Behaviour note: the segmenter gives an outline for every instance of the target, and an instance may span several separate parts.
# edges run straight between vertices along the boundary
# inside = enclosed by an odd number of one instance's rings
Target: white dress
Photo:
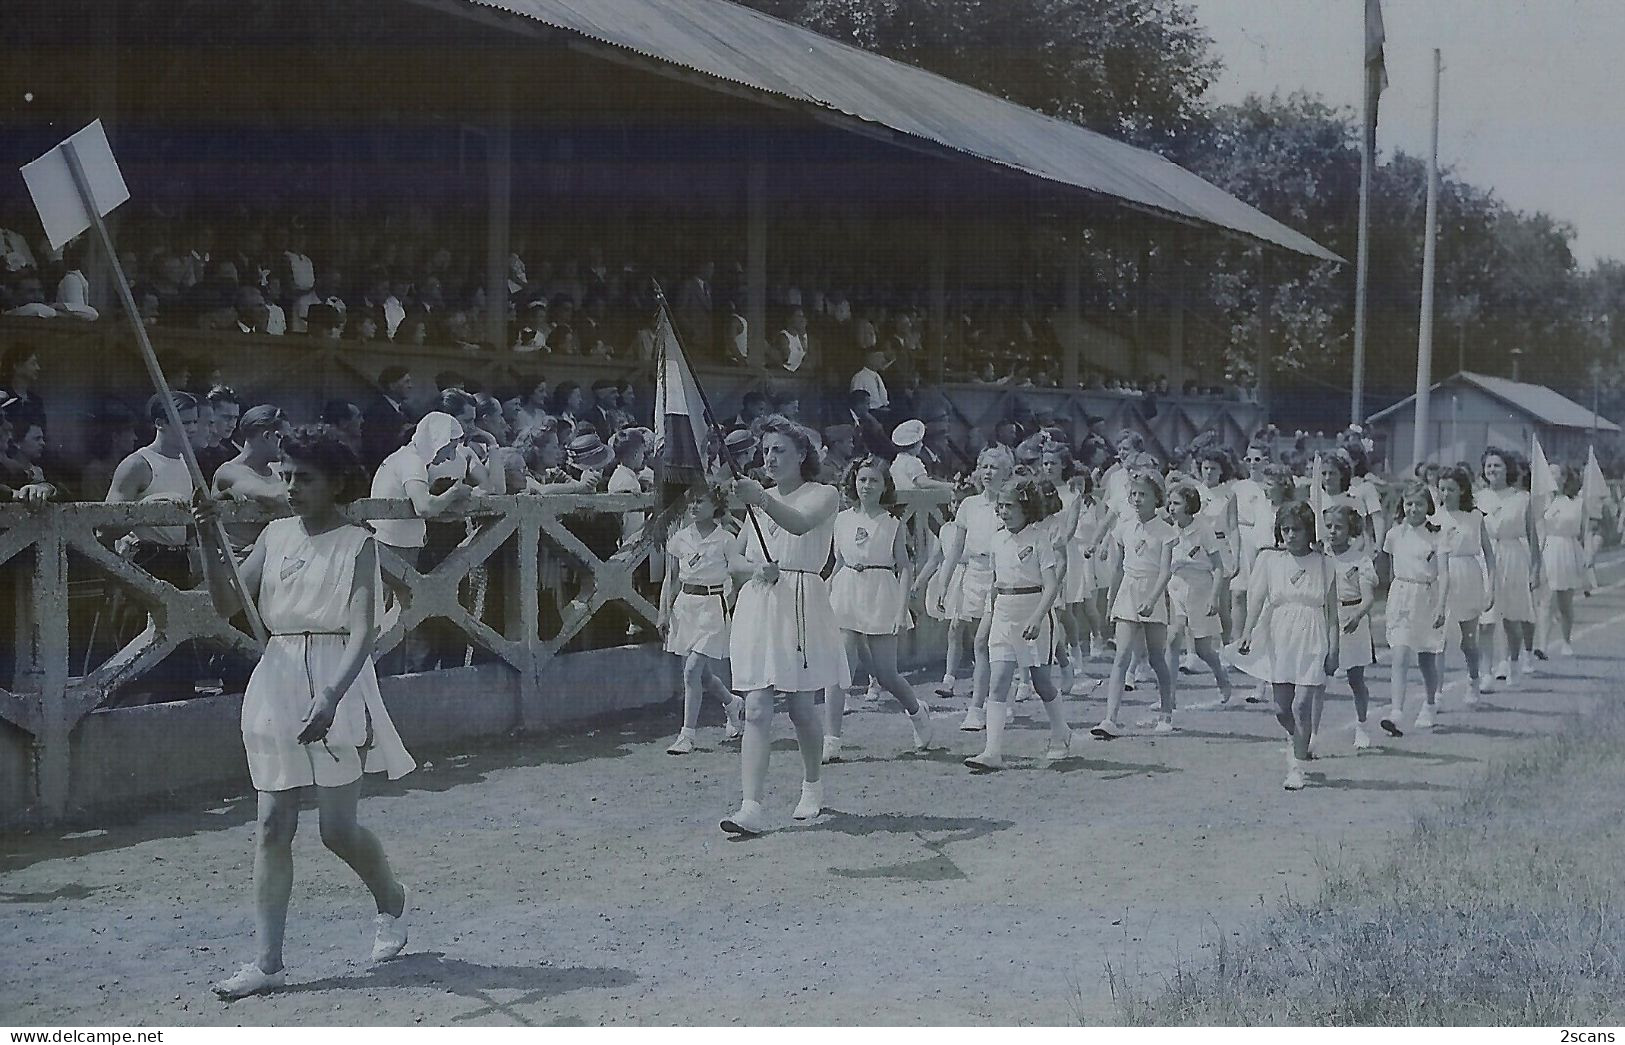
[[[850,673],[840,632],[822,573],[832,552],[835,514],[800,537],[782,529],[765,511],[757,513],[770,554],[781,570],[774,584],[754,577],[741,588],[729,642],[733,688],[740,691],[773,690],[786,693],[812,691],[850,683]],[[771,490],[769,494],[802,511],[814,500],[835,495],[833,487],[808,482],[786,498]],[[753,534],[746,549],[757,545]]]
[[[1238,571],[1232,584],[1233,590],[1246,592],[1249,577],[1259,551],[1275,546],[1274,523],[1275,507],[1269,503],[1268,496],[1257,482],[1249,478],[1235,481],[1232,491],[1237,503],[1238,523]]]
[[[1265,600],[1265,609],[1254,632],[1249,653],[1239,654],[1239,645],[1227,648],[1236,667],[1245,673],[1268,683],[1316,686],[1326,683],[1325,660],[1331,648],[1325,608],[1328,591],[1334,583],[1331,559],[1316,551],[1300,557],[1283,550],[1260,551],[1248,582],[1250,598]]]
[[[280,791],[310,785],[333,787],[349,784],[365,772],[386,772],[392,780],[413,771],[415,762],[404,747],[380,695],[371,656],[365,660],[354,682],[341,698],[332,724],[324,740],[303,746],[296,740],[311,706],[322,689],[337,679],[348,634],[348,609],[357,558],[372,535],[360,526],[347,525],[309,537],[300,519],[287,517],[268,524],[259,538],[265,557],[257,604],[271,638],[248,683],[241,712],[241,725],[251,778],[257,791]],[[381,579],[375,574],[373,582],[381,597]]]
[[[1539,523],[1544,584],[1549,591],[1577,590],[1585,586],[1585,557],[1581,542],[1583,526],[1583,504],[1579,498],[1556,496],[1546,509]]]
[[[1531,499],[1528,492],[1509,486],[1499,491],[1487,489],[1475,491],[1475,504],[1485,513],[1485,525],[1495,557],[1492,580],[1493,604],[1480,618],[1481,624],[1494,624],[1504,621],[1533,622],[1534,613],[1531,585],[1531,550],[1528,538],[1528,525]]]
[[[1229,508],[1235,502],[1234,481],[1213,487],[1199,486],[1198,490],[1201,500],[1201,507],[1197,517],[1199,523],[1205,526],[1216,538],[1223,568],[1227,575],[1235,572],[1239,564],[1239,535],[1231,530],[1228,520]]]
[[[1160,571],[1162,550],[1177,539],[1174,526],[1157,516],[1143,522],[1136,519],[1120,524],[1114,540],[1120,549],[1123,578],[1117,594],[1110,607],[1110,619],[1136,622],[1168,624],[1170,620],[1170,608],[1166,593],[1154,602],[1150,614],[1142,616],[1139,611],[1147,602]]]
[[[1478,511],[1462,512],[1445,509],[1436,514],[1436,518],[1441,528],[1438,537],[1441,550],[1448,556],[1446,561],[1449,578],[1446,613],[1448,622],[1476,621],[1488,607],[1488,571],[1483,552],[1483,515]]]
[[[842,630],[868,635],[893,635],[912,627],[900,564],[893,558],[894,544],[901,522],[897,517],[883,510],[874,518],[853,507],[839,513],[835,521],[834,542],[837,559],[841,564],[830,582],[830,603]]]
[[[1089,501],[1080,511],[1075,532],[1066,547],[1066,570],[1063,601],[1068,605],[1080,603],[1092,599],[1101,587],[1109,586],[1110,578],[1106,577],[1103,584],[1100,559],[1094,552],[1106,522],[1106,509],[1097,501]]]
[[[1022,633],[1041,601],[1044,570],[1056,570],[1059,565],[1051,529],[1040,523],[1026,525],[1018,534],[1002,528],[993,536],[992,547],[994,587],[990,596],[992,612],[989,635],[989,662],[1011,662],[1020,667],[1044,667],[1053,663],[1057,634],[1053,611],[1045,615],[1034,639],[1027,639]]]
[[[1339,671],[1368,666],[1375,663],[1375,647],[1370,613],[1362,617],[1353,634],[1343,630],[1363,600],[1362,585],[1368,586],[1374,591],[1377,584],[1377,573],[1371,553],[1352,544],[1341,554],[1327,553],[1335,570],[1339,610]]]
[[[1437,536],[1426,528],[1402,523],[1388,530],[1384,550],[1391,556],[1392,576],[1385,611],[1387,640],[1390,647],[1404,646],[1416,652],[1442,653],[1445,647],[1445,631],[1442,625],[1435,627],[1434,622],[1437,618],[1440,546]]]
[[[673,599],[664,650],[683,656],[693,652],[717,660],[728,659],[730,651],[730,624],[725,591],[729,576],[726,552],[737,536],[719,524],[706,536],[691,524],[674,532],[667,542],[667,552],[677,564],[677,576],[668,576],[665,582],[681,585]]]
[[[1217,582],[1211,556],[1215,553],[1223,554],[1220,538],[1199,518],[1186,528],[1178,529],[1173,548],[1171,577],[1168,588],[1173,625],[1184,630],[1191,639],[1217,638],[1221,632],[1221,623],[1216,611],[1209,612]]]
[[[955,519],[965,532],[961,562],[950,582],[953,591],[949,599],[954,604],[957,621],[981,620],[993,580],[991,557],[991,540],[1000,525],[995,510],[995,500],[983,493],[964,498]]]

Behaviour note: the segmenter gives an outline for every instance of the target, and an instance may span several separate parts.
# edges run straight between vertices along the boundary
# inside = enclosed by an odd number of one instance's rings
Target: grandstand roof
[[[1202,223],[1317,259],[1343,261],[1338,255],[1163,157],[905,63],[899,62],[724,0],[416,0],[442,10],[475,7],[504,12],[734,84],[762,91],[1038,177],[1172,217]]]
[[[1473,386],[1541,423],[1559,427],[1586,429],[1594,426],[1601,431],[1616,432],[1620,430],[1618,425],[1545,386],[1513,381],[1505,378],[1463,371],[1432,386],[1433,392],[1448,384],[1463,383]],[[1376,421],[1390,416],[1414,403],[1414,394],[1370,416],[1369,420]]]

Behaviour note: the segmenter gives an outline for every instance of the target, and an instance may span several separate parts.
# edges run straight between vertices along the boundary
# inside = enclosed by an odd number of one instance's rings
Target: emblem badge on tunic
[[[307,565],[307,560],[302,558],[296,559],[292,559],[284,558],[281,565],[280,572],[280,576],[281,580],[286,581],[301,570]]]
[[[1018,559],[1024,561],[1030,557],[1033,552],[1033,546],[1029,545],[1021,548],[1018,554]]]
[[[1354,567],[1350,567],[1346,572],[1346,576],[1351,580],[1357,579],[1358,573],[1358,566]]]
[[[702,557],[700,552],[694,552],[688,561],[688,565],[691,567],[697,567],[701,562]]]
[[[855,542],[862,545],[869,539],[870,533],[866,528],[859,526],[855,532]]]
[[[1136,542],[1136,547],[1135,549],[1137,553],[1142,553],[1145,549],[1148,542],[1143,538]]]
[[[1291,579],[1291,583],[1294,585],[1298,585],[1307,575],[1307,569],[1300,569],[1295,573]]]

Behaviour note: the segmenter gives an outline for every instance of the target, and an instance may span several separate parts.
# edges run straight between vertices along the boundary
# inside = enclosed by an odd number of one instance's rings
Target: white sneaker
[[[914,751],[919,752],[925,752],[931,750],[934,745],[935,723],[922,701],[920,708],[920,715],[908,715],[914,739]]]
[[[1574,656],[1574,651],[1572,645],[1569,641],[1565,640],[1557,643],[1553,651],[1554,655],[1569,657]]]
[[[1424,703],[1417,715],[1414,725],[1419,730],[1431,730],[1435,724],[1435,705]]]
[[[1116,723],[1108,718],[1090,730],[1091,735],[1098,739],[1107,740],[1115,739],[1124,735],[1123,729]]]
[[[945,675],[935,691],[937,695],[948,698],[955,696],[955,680],[953,676],[949,675]]]
[[[1468,689],[1463,698],[1463,705],[1469,709],[1476,706],[1480,701],[1480,696],[1485,690],[1484,680],[1470,679]]]
[[[866,693],[867,698],[870,702],[879,703],[884,697],[883,691],[878,682],[871,681]]]
[[[842,738],[834,736],[826,735],[823,740],[822,759],[823,764],[839,763],[842,759]]]
[[[1164,735],[1172,734],[1178,731],[1173,722],[1171,716],[1159,717],[1152,729],[1153,734]]]
[[[1515,678],[1522,679],[1528,679],[1536,674],[1537,667],[1535,663],[1535,658],[1530,654],[1513,663],[1513,670]]]
[[[744,802],[738,811],[729,817],[722,820],[720,826],[724,832],[747,836],[754,836],[764,834],[770,829],[765,812],[759,802]]]
[[[282,988],[286,983],[286,968],[267,974],[255,963],[245,963],[234,975],[210,987],[214,994],[223,1000],[234,1000]]]
[[[745,705],[745,701],[741,698],[736,698],[724,706],[727,719],[725,730],[725,740],[731,740],[742,738],[742,721]]]
[[[1511,667],[1511,663],[1509,659],[1502,659],[1495,667],[1492,673],[1495,680],[1503,682],[1510,680],[1512,672]]]
[[[371,951],[371,961],[375,963],[387,961],[399,955],[406,945],[408,938],[406,919],[410,901],[410,891],[404,883],[400,883],[402,890],[402,911],[398,917],[382,913],[376,914],[374,918],[374,940]]]
[[[1179,673],[1187,675],[1194,675],[1200,672],[1203,666],[1194,653],[1187,651],[1180,659],[1178,667]]]
[[[692,753],[695,747],[693,738],[685,734],[680,734],[666,750],[667,755],[684,755]]]
[[[1370,736],[1364,723],[1356,722],[1354,728],[1354,749],[1358,751],[1370,749],[1372,745]]]
[[[1035,692],[1029,679],[1023,679],[1015,690],[1014,701],[1019,702],[1026,701],[1033,698]]]
[[[1071,687],[1066,691],[1068,696],[1081,697],[1086,695],[1098,684],[1098,680],[1092,679],[1079,672],[1075,677]]]
[[[1290,762],[1289,771],[1283,783],[1284,790],[1294,791],[1303,789],[1307,783],[1303,762],[1293,757]]]
[[[974,771],[998,771],[1004,769],[1004,763],[1001,756],[991,755],[985,751],[963,759],[963,764]]]
[[[1069,728],[1064,745],[1056,746],[1052,736],[1050,748],[1046,752],[1045,759],[1051,762],[1065,760],[1073,757],[1072,747],[1073,733]]]
[[[1251,695],[1245,698],[1245,703],[1256,704],[1266,703],[1269,701],[1268,684],[1264,683],[1260,683],[1255,689]]]
[[[823,788],[822,781],[815,783],[803,782],[801,798],[792,814],[792,818],[799,821],[809,820],[817,817],[822,812],[822,800]]]
[[[960,731],[977,732],[985,729],[984,709],[973,706],[968,709],[960,727]]]

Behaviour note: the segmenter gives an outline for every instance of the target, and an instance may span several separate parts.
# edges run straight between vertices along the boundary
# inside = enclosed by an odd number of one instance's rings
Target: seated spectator
[[[346,320],[345,313],[325,303],[317,303],[309,308],[304,325],[306,333],[315,338],[323,340],[337,341],[343,339]]]
[[[263,333],[274,336],[287,334],[287,322],[285,313],[279,302],[282,291],[278,277],[273,274],[267,277],[260,290],[264,301],[265,315]]]
[[[506,446],[510,443],[513,435],[506,418],[501,401],[489,394],[482,392],[475,396],[476,406],[475,425],[493,441],[491,445]]]
[[[236,393],[229,387],[221,385],[211,388],[204,398],[202,406],[210,412],[205,436],[206,445],[197,451],[196,456],[205,481],[212,481],[218,468],[239,455],[240,447],[233,442],[241,414],[241,403]]]
[[[270,313],[260,289],[256,286],[244,285],[237,288],[233,300],[233,317],[236,331],[242,334],[265,334]]]
[[[878,413],[884,413],[890,401],[885,383],[880,372],[886,368],[887,360],[884,352],[872,349],[865,354],[865,365],[853,375],[849,383],[849,389],[853,391],[863,390],[869,394],[868,408]]]
[[[64,252],[65,273],[57,287],[55,306],[58,313],[90,321],[100,318],[98,311],[90,305],[90,284],[83,271],[83,262],[85,247],[81,240],[68,245]]]
[[[298,292],[294,298],[289,321],[291,330],[297,332],[306,331],[310,309],[317,305],[326,305],[335,311],[342,319],[348,311],[348,307],[341,293],[343,274],[337,266],[325,266],[317,273],[314,289]]]
[[[581,419],[592,426],[606,439],[618,430],[619,383],[613,379],[601,378],[594,381],[591,386],[594,402]]]
[[[412,346],[422,346],[428,344],[431,339],[430,320],[429,314],[425,311],[416,308],[407,313],[396,330],[393,340],[397,344]]]
[[[380,340],[383,330],[383,319],[376,309],[358,306],[349,313],[346,322],[346,330],[351,340],[361,343],[371,343]]]
[[[596,480],[586,482],[570,473],[565,467],[565,446],[561,437],[563,430],[555,419],[548,418],[522,431],[516,440],[514,448],[519,452],[525,464],[527,474],[524,492],[529,494],[594,493]]]
[[[771,408],[771,400],[766,392],[754,390],[745,393],[741,401],[741,409],[731,423],[731,427],[752,429],[759,420],[769,415]]]
[[[549,383],[545,376],[538,375],[528,381],[528,385],[522,393],[516,408],[513,424],[516,433],[521,434],[529,428],[538,426],[551,418]]]
[[[46,303],[43,283],[37,274],[31,271],[25,273],[15,282],[10,307],[3,313],[8,316],[49,319],[59,318],[57,310]]]
[[[362,410],[353,403],[342,399],[329,399],[324,405],[319,417],[321,423],[333,429],[338,437],[356,456],[358,461],[365,461],[363,437],[365,419]]]
[[[237,310],[239,279],[237,267],[230,260],[217,260],[209,263],[206,277],[192,286],[177,318],[202,329],[219,329],[230,325],[238,319]]]
[[[770,345],[769,367],[789,373],[810,372],[817,366],[812,356],[806,315],[802,308],[798,306],[790,309],[784,325],[775,335]]]
[[[548,352],[547,342],[553,328],[548,319],[548,306],[545,299],[535,299],[522,310],[522,325],[512,349],[513,353],[524,354]]]
[[[29,420],[20,422],[7,422],[13,434],[0,465],[0,480],[9,491],[11,498],[33,506],[52,500],[68,499],[66,486],[47,477],[43,464],[48,444],[44,428],[35,421]]]
[[[25,423],[36,423],[43,429],[47,424],[45,404],[35,389],[43,371],[38,349],[27,341],[15,341],[0,354],[0,402],[15,425],[20,427]]]
[[[566,356],[580,356],[580,350],[579,343],[573,327],[564,323],[558,323],[552,330],[547,338],[545,351],[550,354]]]
[[[91,501],[105,500],[115,467],[126,457],[135,451],[137,440],[137,420],[134,413],[118,402],[108,402],[92,416],[89,430],[88,449],[90,456],[81,471],[77,487],[78,497]]]
[[[578,382],[567,380],[560,383],[555,387],[553,397],[553,415],[569,423],[573,429],[581,420],[585,407],[586,396]]]

